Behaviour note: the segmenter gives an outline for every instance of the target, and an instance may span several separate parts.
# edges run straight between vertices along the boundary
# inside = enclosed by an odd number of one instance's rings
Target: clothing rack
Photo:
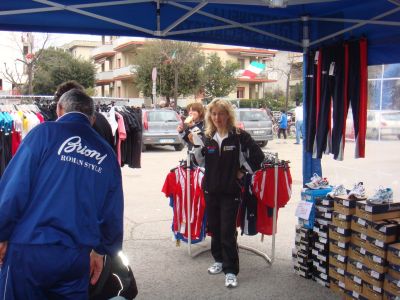
[[[272,238],[272,243],[271,254],[266,253],[252,247],[244,245],[238,245],[238,247],[251,252],[265,259],[271,266],[275,259],[275,241],[277,222],[277,209],[278,175],[278,170],[279,164],[278,153],[264,152],[267,158],[273,158],[274,164],[274,202],[273,215]],[[192,254],[191,243],[191,229],[190,222],[191,218],[190,183],[190,174],[191,158],[194,153],[194,150],[188,150],[187,154],[186,165],[187,178],[186,182],[187,188],[186,187],[187,195],[187,214],[186,212],[188,223],[188,237],[187,241],[188,247],[188,255],[194,258],[203,253],[210,250],[208,247],[200,250]],[[265,241],[264,240],[264,234],[261,235],[261,242]]]

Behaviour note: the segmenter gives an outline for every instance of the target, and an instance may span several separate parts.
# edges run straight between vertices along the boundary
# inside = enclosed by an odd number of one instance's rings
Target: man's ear
[[[89,118],[89,119],[91,126],[93,126],[96,120],[96,116],[94,114],[93,116]]]
[[[56,112],[58,117],[58,118],[65,114],[65,111],[63,107],[59,104],[57,104]]]

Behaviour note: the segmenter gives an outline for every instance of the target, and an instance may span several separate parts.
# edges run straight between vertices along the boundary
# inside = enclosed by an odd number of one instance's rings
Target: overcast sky
[[[7,90],[11,89],[11,84],[6,81],[2,73],[4,70],[4,66],[5,62],[12,70],[15,70],[14,63],[17,58],[21,59],[21,50],[18,48],[21,47],[21,32],[10,32],[0,31],[0,76],[3,80],[3,89]],[[68,43],[74,40],[80,40],[101,41],[101,36],[87,35],[65,34],[50,34],[49,40],[47,44],[49,46],[60,46],[64,44]],[[35,48],[39,47],[43,44],[44,38],[44,34],[34,33],[35,39]],[[20,62],[17,67],[22,68],[22,64]],[[21,72],[21,68],[19,71]]]

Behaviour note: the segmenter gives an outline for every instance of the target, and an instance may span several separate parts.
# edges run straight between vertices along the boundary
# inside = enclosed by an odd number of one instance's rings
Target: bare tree
[[[35,48],[34,42],[35,36],[31,33],[21,33],[21,39],[17,39],[16,35],[12,35],[13,43],[17,46],[20,57],[14,61],[14,65],[15,66],[11,67],[4,62],[4,70],[1,72],[6,81],[17,87],[26,87],[27,94],[33,94],[33,87],[32,82],[37,63],[40,58],[43,48],[44,50],[51,36],[47,33],[43,35],[43,39],[40,43],[40,47]],[[18,62],[23,64],[23,71],[18,69]]]
[[[288,105],[290,97],[290,84],[292,77],[293,73],[297,73],[301,70],[302,66],[301,62],[302,56],[302,55],[297,53],[287,52],[287,58],[285,62],[281,62],[280,64],[276,63],[271,65],[272,70],[275,71],[280,74],[280,75],[285,77],[286,83],[286,91],[285,96],[286,94],[285,105],[285,111],[289,110],[288,109]]]

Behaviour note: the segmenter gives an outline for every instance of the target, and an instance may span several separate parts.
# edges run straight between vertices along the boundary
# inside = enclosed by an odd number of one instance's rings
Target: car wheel
[[[182,144],[176,144],[178,145],[174,145],[175,151],[181,151],[184,147],[184,145]]]
[[[268,143],[268,141],[264,141],[260,143],[259,142],[260,147],[265,147]]]
[[[144,144],[142,144],[142,152],[146,152],[147,148],[148,147]]]

